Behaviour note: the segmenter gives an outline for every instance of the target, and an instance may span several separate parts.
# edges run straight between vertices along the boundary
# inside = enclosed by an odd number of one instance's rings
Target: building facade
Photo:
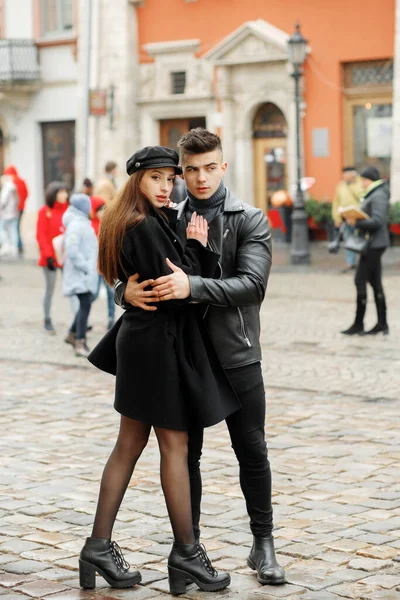
[[[391,155],[399,162],[399,141],[392,136],[393,77],[395,0],[379,0],[379,24],[376,0],[364,0],[361,11],[359,0],[338,0],[334,3],[311,0],[301,3],[296,0],[279,1],[251,0],[92,0],[90,13],[88,0],[0,0],[0,162],[16,164],[32,190],[27,210],[35,212],[42,203],[44,185],[52,179],[63,179],[72,189],[86,176],[98,178],[107,159],[119,163],[121,184],[125,161],[139,146],[159,143],[175,147],[180,136],[191,127],[204,126],[221,134],[229,166],[225,181],[245,200],[267,210],[270,195],[277,189],[291,189],[295,182],[296,171],[294,86],[287,54],[287,41],[299,19],[303,34],[310,42],[302,80],[302,124],[303,174],[317,180],[310,193],[319,200],[331,199],[343,165],[375,164],[387,178],[391,176]],[[92,115],[86,118],[88,90],[92,90]]]

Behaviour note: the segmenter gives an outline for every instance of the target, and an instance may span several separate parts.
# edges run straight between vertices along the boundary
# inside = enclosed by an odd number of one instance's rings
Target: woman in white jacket
[[[0,208],[1,245],[0,256],[8,255],[14,257],[18,256],[18,221],[19,213],[18,209],[19,199],[16,186],[11,176],[3,175],[1,179]]]
[[[70,205],[63,217],[63,224],[65,228],[64,245],[65,256],[63,274],[63,288],[65,296],[77,296],[79,300],[79,308],[69,331],[68,338],[74,341],[75,355],[86,357],[89,352],[86,342],[86,330],[93,297],[97,290],[98,283],[97,262],[98,246],[96,236],[89,219],[91,207],[90,197],[85,194],[73,194],[70,199]]]

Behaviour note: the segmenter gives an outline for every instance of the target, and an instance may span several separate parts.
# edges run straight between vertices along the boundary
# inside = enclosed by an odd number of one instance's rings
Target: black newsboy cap
[[[179,163],[179,154],[173,149],[161,146],[148,146],[137,151],[127,162],[126,169],[129,176],[141,169],[144,169],[170,167],[174,168],[176,174],[181,174],[182,170],[178,163]]]

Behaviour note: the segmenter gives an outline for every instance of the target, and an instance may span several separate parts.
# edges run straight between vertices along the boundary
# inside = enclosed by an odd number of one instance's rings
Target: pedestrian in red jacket
[[[20,230],[21,220],[24,209],[29,192],[25,181],[21,178],[20,178],[17,170],[15,166],[11,165],[4,170],[4,174],[11,176],[16,187],[19,200],[18,209],[19,213],[17,227],[18,225],[18,252],[21,256],[23,253],[23,245]]]
[[[64,232],[64,228],[62,222],[62,217],[68,206],[68,192],[63,182],[52,182],[47,186],[45,194],[45,205],[38,211],[37,228],[37,241],[39,246],[40,254],[38,265],[42,267],[45,279],[44,312],[44,329],[51,335],[55,335],[55,330],[52,324],[50,313],[52,298],[55,286],[57,270],[60,266],[57,262],[52,242],[54,238]]]

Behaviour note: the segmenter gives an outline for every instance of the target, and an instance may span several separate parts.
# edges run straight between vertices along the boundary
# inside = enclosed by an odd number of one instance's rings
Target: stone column
[[[137,0],[112,0],[92,0],[94,4],[92,60],[91,86],[109,91],[114,85],[114,109],[113,128],[111,129],[109,115],[101,117],[90,117],[89,132],[90,140],[89,173],[81,174],[82,162],[82,137],[81,110],[78,117],[77,130],[77,154],[76,158],[77,182],[86,175],[96,179],[101,175],[105,163],[109,160],[115,160],[119,166],[119,183],[123,183],[126,159],[139,147],[138,137],[137,106],[136,98],[139,80],[137,22]],[[82,104],[84,76],[80,51],[79,62],[79,75],[78,88]],[[81,9],[81,20],[85,14]]]
[[[396,0],[395,35],[394,60],[393,96],[393,126],[392,149],[391,178],[391,202],[400,201],[400,0]]]

